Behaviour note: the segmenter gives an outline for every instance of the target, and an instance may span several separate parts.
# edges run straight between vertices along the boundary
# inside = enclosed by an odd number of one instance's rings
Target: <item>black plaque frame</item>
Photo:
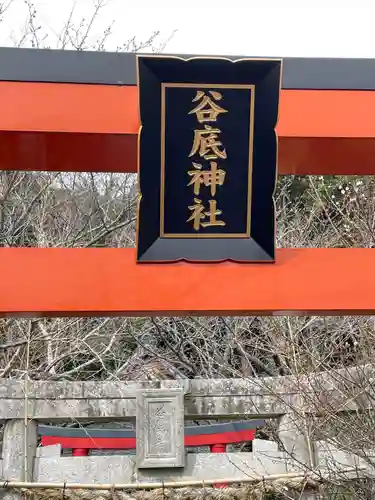
[[[277,137],[275,129],[277,123],[282,67],[282,59],[246,59],[232,60],[221,58],[198,58],[184,59],[177,57],[151,56],[137,56],[137,66],[140,119],[141,125],[138,142],[138,168],[139,196],[137,226],[137,261],[141,263],[157,263],[181,261],[200,262],[219,262],[223,261],[248,262],[275,262],[275,210],[273,196],[277,173]],[[162,88],[167,84],[194,84],[198,85],[203,83],[214,86],[218,84],[236,87],[241,85],[255,87],[253,141],[252,150],[251,167],[251,202],[250,207],[251,217],[250,236],[240,237],[223,236],[207,237],[185,237],[178,235],[165,237],[161,236],[161,196],[163,178],[162,171],[162,145],[164,131],[162,125]]]

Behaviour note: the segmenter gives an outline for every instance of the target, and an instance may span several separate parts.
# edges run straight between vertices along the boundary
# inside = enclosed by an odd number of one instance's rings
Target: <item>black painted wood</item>
[[[96,429],[92,428],[81,428],[59,427],[43,425],[38,425],[38,434],[42,436],[57,436],[83,438],[89,437],[98,438],[135,438],[136,434],[135,430],[123,429],[108,429],[100,428]],[[197,435],[218,434],[232,432],[238,432],[246,430],[250,430],[263,427],[266,421],[259,419],[255,420],[251,420],[235,422],[214,424],[210,425],[185,426],[184,431],[184,435]]]
[[[139,147],[139,180],[141,196],[138,218],[137,262],[168,262],[181,260],[199,262],[215,262],[229,260],[240,262],[275,262],[275,214],[273,198],[276,177],[277,143],[275,128],[277,121],[281,71],[281,60],[238,61],[161,58],[142,57],[139,62],[140,112],[142,126]],[[201,108],[208,115],[200,116]],[[225,177],[218,181],[218,172]]]
[[[50,82],[119,85],[136,85],[136,57],[134,53],[75,51],[67,51],[43,49],[9,48],[0,48],[0,81]],[[282,89],[343,90],[375,90],[375,59],[319,58],[283,58]],[[239,59],[246,56],[224,56],[232,60]],[[183,57],[195,57],[192,55],[184,55]],[[200,57],[213,57],[208,55]],[[254,57],[250,55],[245,57]]]

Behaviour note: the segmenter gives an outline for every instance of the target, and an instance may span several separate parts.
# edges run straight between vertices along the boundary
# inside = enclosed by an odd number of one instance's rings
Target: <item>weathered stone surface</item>
[[[319,441],[314,444],[315,446],[318,458],[318,464],[320,468],[332,473],[336,472],[343,469],[354,469],[362,468],[369,472],[374,473],[374,468],[365,460],[357,455],[342,451],[338,449],[334,446],[324,441]],[[370,457],[371,453],[367,452],[366,456]]]
[[[296,461],[302,468],[304,464],[310,469],[314,468],[314,461],[313,452],[307,436],[304,422],[297,413],[287,413],[281,417],[278,431],[278,435],[281,442],[283,451],[285,451],[288,460]]]
[[[160,386],[161,389],[181,389],[185,394],[185,414],[187,418],[232,417],[278,416],[289,412],[300,398],[299,394],[303,394],[303,411],[314,413],[325,407],[331,410],[350,411],[364,410],[374,406],[375,396],[371,383],[375,378],[375,369],[373,365],[365,365],[335,371],[319,373],[301,377],[269,377],[258,379],[179,380],[175,381],[131,382],[30,382],[28,396],[28,415],[39,420],[69,420],[73,418],[80,420],[92,420],[116,417],[118,419],[134,419],[136,412],[136,392],[142,389]],[[24,414],[24,382],[4,379],[0,381],[0,420],[22,418]],[[369,390],[364,390],[367,384]]]
[[[137,396],[136,434],[137,438],[137,464],[138,468],[158,468],[183,467],[185,459],[184,438],[184,394],[182,389],[172,389],[168,390],[154,389],[155,390],[138,391]]]
[[[285,453],[285,459],[286,467],[288,472],[294,471],[298,466],[303,472],[315,470],[316,460],[314,453],[313,443],[309,439],[308,432],[308,428],[306,424],[306,417],[304,417],[297,411],[285,414],[281,417],[279,426],[278,435]],[[306,488],[298,498],[302,500],[318,500],[319,496],[315,489]]]
[[[40,482],[62,482],[85,483],[104,483],[108,484],[119,483],[129,483],[136,480],[136,474],[135,457],[123,456],[118,455],[114,456],[100,456],[78,457],[41,457],[35,459],[34,473],[35,481]]]
[[[29,400],[27,413],[32,418],[41,421],[69,421],[73,418],[82,421],[92,421],[113,418],[120,420],[134,419],[136,415],[136,401],[134,397],[127,399],[111,399],[49,400]],[[231,417],[238,418],[249,417],[267,417],[281,415],[289,410],[296,396],[292,395],[286,395],[283,401],[279,394],[274,396],[249,396],[186,398],[185,403],[185,415],[187,419],[218,417]],[[16,399],[0,400],[0,421],[8,419],[22,418],[24,411],[24,401]]]
[[[281,474],[294,471],[299,472],[304,469],[301,465],[287,457],[285,453],[279,451],[276,443],[270,441],[254,440],[253,445],[254,453],[234,453],[212,454],[206,453],[186,455],[186,463],[184,469],[167,469],[137,470],[135,456],[117,455],[113,456],[66,457],[54,456],[43,456],[35,459],[34,468],[34,481],[49,482],[108,483],[106,484],[133,482],[172,481],[187,480],[242,478],[254,474],[258,475]],[[375,469],[364,460],[351,454],[345,453],[324,442],[317,442],[316,449],[319,454],[317,461],[324,475],[332,478],[337,474],[343,479],[343,469],[348,479],[360,476],[362,470],[357,468],[366,467],[365,474],[375,476]],[[304,498],[316,498],[316,493],[306,490]],[[14,498],[8,493],[5,500],[21,500]],[[352,468],[352,472],[347,472],[348,467]]]
[[[245,477],[272,474],[284,473],[286,470],[285,465],[281,461],[277,463],[276,459],[270,459],[266,456],[262,457],[255,457],[253,453],[229,453],[217,454],[202,453],[198,454],[188,454],[186,457],[186,464],[184,470],[153,470],[152,474],[148,471],[138,471],[138,481],[149,482],[158,481],[162,480],[167,481],[198,480],[210,480],[234,478],[240,479]]]
[[[201,479],[223,480],[229,477],[241,479],[244,475],[265,475],[304,470],[318,466],[328,475],[342,474],[343,470],[351,466],[352,472],[345,472],[347,478],[359,476],[364,467],[366,474],[375,477],[375,469],[360,457],[338,450],[324,443],[316,443],[313,450],[309,449],[302,421],[297,417],[307,412],[315,413],[324,408],[334,411],[356,411],[374,407],[375,396],[372,392],[375,370],[373,364],[301,377],[283,377],[258,379],[192,380],[141,382],[32,382],[28,383],[27,416],[42,421],[70,421],[74,418],[79,421],[125,420],[137,418],[138,443],[148,441],[148,447],[143,446],[143,457],[139,458],[141,466],[164,467],[160,469],[137,470],[136,458],[128,455],[76,457],[61,457],[59,445],[36,450],[36,430],[34,421],[29,423],[26,434],[29,444],[26,476],[23,462],[25,430],[24,426],[25,402],[23,381],[0,380],[0,420],[17,419],[13,422],[7,422],[4,438],[4,456],[0,463],[0,478],[4,479],[92,483],[97,482],[105,483],[147,481]],[[184,458],[183,435],[184,411],[186,418],[231,418],[280,416],[279,436],[284,448],[279,449],[276,443],[259,440],[253,441],[253,453],[236,453],[187,455],[185,469],[180,468]],[[7,500],[21,500],[18,494],[0,492],[0,498]],[[159,400],[154,406],[145,404],[150,394],[156,395]],[[316,493],[307,491],[302,498],[317,498]],[[137,406],[137,394],[143,393],[143,403]],[[175,394],[179,404],[172,403],[171,394]],[[34,476],[30,477],[35,454]],[[181,455],[176,450],[176,442],[180,445]],[[178,414],[173,415],[174,408],[179,408]],[[164,393],[168,399],[159,401]],[[182,434],[177,432],[182,426]]]
[[[195,480],[210,480],[247,477],[252,475],[263,475],[284,473],[287,469],[281,460],[283,454],[279,452],[279,462],[276,457],[260,456],[256,457],[251,453],[234,453],[214,454],[204,453],[187,455],[184,469],[168,469],[136,470],[135,457],[121,456],[100,457],[96,456],[82,457],[60,457],[56,458],[48,457],[37,458],[35,462],[35,480],[39,482],[50,481],[54,482],[99,483],[151,482],[163,480],[168,481]]]
[[[298,473],[301,469],[297,463],[292,470],[289,463],[288,469],[283,461],[284,453],[275,450],[277,444],[265,441],[259,445],[259,449],[254,453],[234,453],[214,454],[204,453],[187,455],[184,469],[176,469],[162,470],[154,469],[149,471],[143,470],[137,472],[134,456],[114,456],[64,457],[43,457],[35,459],[35,481],[43,482],[50,481],[54,482],[103,483],[111,484],[116,483],[135,482],[170,481],[188,480],[240,478],[254,474],[258,475],[279,474],[294,470]],[[339,474],[342,470],[355,465],[360,466],[365,463],[358,458],[342,457],[339,451],[331,447],[327,450],[325,443],[319,443],[318,447],[330,455],[337,452],[338,461],[334,470]],[[350,473],[345,473],[347,477],[357,477],[360,472],[354,471]],[[374,474],[373,469],[367,464],[366,473]],[[322,456],[321,467],[326,463],[327,458]],[[265,442],[270,444],[268,451]],[[311,491],[305,494],[312,495]]]
[[[168,389],[181,388],[186,392],[190,392],[194,396],[221,396],[271,394],[276,392],[282,394],[305,391],[312,392],[318,389],[328,391],[339,388],[344,384],[351,385],[359,384],[363,385],[364,380],[371,383],[375,381],[375,365],[370,364],[323,372],[315,373],[298,377],[293,376],[234,379],[215,379],[171,380],[139,382],[114,381],[108,382],[66,382],[34,381],[29,383],[28,390],[29,396],[34,399],[88,399],[95,398],[106,399],[135,397],[135,391],[153,388]],[[20,399],[24,398],[24,382],[16,380],[2,379],[0,385],[0,398]]]
[[[26,427],[24,420],[19,420],[6,421],[4,432],[3,441],[3,447],[2,472],[0,477],[6,481],[33,481],[33,466],[36,454],[37,440],[37,426],[35,421],[29,421]],[[17,492],[5,490],[0,492],[2,500],[22,500],[23,495]],[[25,443],[27,447],[27,456],[25,461]]]
[[[6,421],[4,432],[3,445],[3,479],[8,481],[12,480],[21,481],[32,481],[33,463],[36,455],[37,437],[37,426],[35,421],[29,421],[26,428],[23,420]],[[27,459],[25,464],[25,438],[27,445]]]
[[[61,445],[59,444],[55,444],[57,445],[41,446],[36,449],[36,456],[37,458],[46,457],[60,457],[61,455]]]
[[[28,402],[27,413],[29,417],[41,421],[65,420],[70,422],[72,418],[83,420],[98,420],[106,418],[128,419],[135,417],[136,403],[135,397],[128,399],[109,399],[76,399],[57,400],[29,399]],[[25,411],[25,400],[17,399],[0,400],[0,416],[1,420],[22,418]]]
[[[252,443],[252,449],[254,454],[256,454],[274,455],[279,453],[279,449],[277,443],[273,441],[264,440],[260,439],[254,439]]]
[[[84,381],[65,382],[51,381],[30,381],[28,385],[28,396],[32,399],[49,399],[53,400],[76,399],[110,399],[135,398],[136,391],[144,389],[159,388],[165,384],[165,389],[174,388],[181,388],[187,391],[190,381],[188,379],[176,381],[147,381],[140,382],[124,381],[118,382],[114,381],[106,382],[94,381],[96,382]],[[8,379],[0,379],[0,398],[17,399],[24,399],[24,381]]]

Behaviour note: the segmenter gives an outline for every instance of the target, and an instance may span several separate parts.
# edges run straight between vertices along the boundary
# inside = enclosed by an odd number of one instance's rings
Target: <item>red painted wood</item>
[[[89,450],[85,448],[73,448],[72,451],[72,456],[76,456],[74,457],[81,456],[88,456]]]
[[[84,449],[136,449],[136,438],[102,438],[88,437],[82,438],[74,437],[42,436],[41,441],[42,446],[60,444],[63,449],[75,449],[79,448]],[[225,446],[227,444],[248,441],[252,441],[255,436],[255,430],[243,430],[243,431],[214,434],[190,435],[185,436],[185,446],[189,447],[200,446],[209,446],[214,445]]]
[[[137,143],[139,127],[138,92],[136,86],[127,86],[1,81],[0,86],[0,170],[30,170],[112,172],[137,172]],[[279,152],[278,169],[281,174],[345,174],[375,174],[375,91],[315,90],[282,90],[280,96],[280,116],[277,131],[279,139]]]
[[[210,449],[211,453],[226,453],[226,445],[221,443],[219,444],[214,444],[210,446]]]
[[[375,253],[373,248],[313,248],[277,249],[275,264],[240,264],[228,262],[213,264],[209,263],[137,264],[135,248],[0,248],[0,316],[68,316],[126,316],[241,315],[269,315],[274,313],[280,315],[324,315],[375,314]],[[199,295],[195,290],[199,283]]]
[[[211,453],[217,454],[218,453],[226,453],[226,445],[222,443],[214,444],[210,446],[210,449]],[[214,486],[216,488],[225,488],[227,485],[227,483],[215,483]]]
[[[63,449],[72,449],[76,448],[89,449],[136,449],[136,438],[97,438],[91,437],[79,438],[71,437],[49,436],[42,436],[41,441],[42,446],[54,445],[55,444],[60,444]]]

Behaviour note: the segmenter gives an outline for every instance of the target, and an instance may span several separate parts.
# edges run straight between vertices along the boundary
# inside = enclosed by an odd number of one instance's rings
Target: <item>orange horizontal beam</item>
[[[25,82],[0,82],[0,126],[0,130],[9,131],[30,131],[86,133],[125,134],[137,135],[139,127],[138,106],[138,92],[136,86],[120,86],[98,85],[37,83]]]
[[[375,108],[375,92],[369,91],[317,90],[282,90],[280,96],[278,133],[280,137],[319,138],[375,138],[375,117],[369,115]]]
[[[138,88],[133,86],[98,85],[10,82],[0,82],[0,130],[84,133],[121,134],[137,135],[139,128],[138,105]],[[281,90],[279,120],[277,131],[280,137],[342,137],[359,138],[368,137],[375,138],[375,92],[334,90]]]
[[[136,135],[139,129],[138,104],[138,92],[136,86],[125,86],[8,82],[0,82],[0,131],[39,131],[81,133],[127,134]],[[375,92],[368,91],[304,90],[282,90],[280,96],[278,133],[279,137],[325,137],[354,138],[375,137]]]
[[[111,315],[141,316],[148,315],[208,315],[317,314],[322,315],[343,314],[375,314],[375,253],[373,249],[278,249],[275,264],[237,264],[233,263],[209,264],[178,263],[174,264],[135,264],[135,249],[68,249],[2,248],[0,252],[0,314],[4,316],[25,314],[36,317],[42,315],[54,316]]]
[[[137,172],[137,135],[139,127],[137,90],[136,86],[125,86],[8,82],[2,81],[0,85],[0,168],[4,170],[39,170]],[[375,174],[375,91],[306,90],[281,90],[279,121],[277,129],[279,137],[279,172],[283,174]]]

